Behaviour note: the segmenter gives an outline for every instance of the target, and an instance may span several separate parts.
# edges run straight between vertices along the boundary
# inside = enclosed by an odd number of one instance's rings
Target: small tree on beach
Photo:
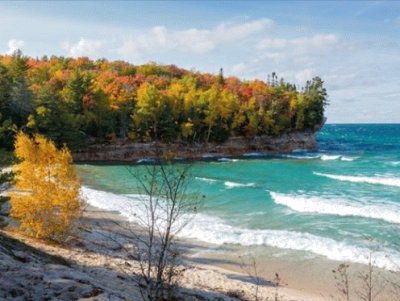
[[[341,300],[350,301],[350,282],[348,268],[349,270],[350,265],[348,264],[343,263],[338,266],[337,269],[332,270],[333,276],[335,280],[335,286],[339,295],[338,299],[336,300]]]
[[[189,194],[187,190],[190,178],[189,173],[190,166],[186,165],[178,167],[167,160],[160,160],[153,164],[135,168],[129,168],[129,171],[133,176],[138,184],[138,189],[140,194],[138,207],[134,209],[135,220],[142,231],[135,230],[131,231],[136,242],[136,248],[140,269],[140,274],[138,278],[138,282],[142,297],[146,300],[159,300],[170,299],[172,290],[178,279],[181,271],[178,267],[180,251],[177,245],[177,235],[189,221],[186,214],[196,212],[200,203],[198,197]]]
[[[21,162],[13,167],[16,175],[15,191],[10,193],[11,201],[11,210],[10,215],[20,222],[20,228],[24,233],[37,238],[61,242],[72,232],[75,220],[79,217],[81,209],[80,188],[80,183],[72,165],[72,158],[70,152],[65,148],[58,150],[54,143],[39,135],[35,135],[32,139],[23,133],[19,133],[16,138],[15,149],[16,156]]]

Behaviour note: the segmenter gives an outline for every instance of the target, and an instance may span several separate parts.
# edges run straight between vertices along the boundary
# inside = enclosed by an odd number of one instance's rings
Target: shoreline
[[[117,212],[107,211],[89,205],[85,210],[80,226],[80,232],[68,242],[66,246],[60,246],[43,243],[11,231],[4,232],[12,237],[47,254],[60,257],[70,263],[72,270],[68,271],[69,275],[78,275],[81,279],[83,275],[90,283],[99,288],[108,296],[113,295],[118,300],[141,300],[139,290],[129,275],[136,274],[139,270],[137,262],[122,252],[121,246],[116,241],[123,243],[126,239],[126,235],[117,224],[127,222],[125,218]],[[239,270],[230,269],[223,266],[228,262],[222,258],[217,259],[203,255],[209,251],[209,245],[186,239],[178,239],[178,243],[183,247],[183,266],[185,270],[179,286],[179,293],[184,296],[184,300],[224,300],[228,301],[239,300],[254,300],[255,285],[249,281],[249,276]],[[278,289],[282,300],[303,301],[320,301],[325,300],[316,294],[294,289],[289,286],[283,286]],[[259,293],[264,298],[273,298],[277,289],[269,283],[270,279],[265,279],[267,285],[260,286]],[[52,273],[56,267],[47,265],[43,273]],[[30,272],[19,271],[24,276],[30,278]],[[14,280],[17,284],[20,279],[16,275]],[[238,264],[231,260],[231,264]],[[56,276],[53,281],[58,281]],[[68,276],[72,278],[76,276]]]
[[[212,300],[217,297],[223,300],[254,300],[255,286],[251,277],[241,268],[239,256],[250,253],[257,257],[257,269],[263,284],[259,288],[260,297],[273,299],[277,290],[271,283],[276,272],[282,279],[282,285],[278,288],[278,293],[282,300],[302,301],[319,301],[326,300],[337,294],[331,270],[341,263],[327,260],[322,261],[319,256],[310,256],[305,258],[297,256],[298,252],[263,246],[245,247],[237,245],[215,245],[192,239],[178,238],[176,242],[182,246],[183,267],[191,267],[186,269],[180,282],[180,292],[186,296],[191,296],[184,300]],[[118,300],[131,299],[140,301],[138,288],[129,276],[138,272],[137,262],[121,250],[121,244],[126,243],[127,234],[121,225],[127,223],[136,231],[140,231],[138,227],[128,222],[126,218],[116,211],[109,211],[88,205],[80,222],[80,231],[63,247],[42,243],[12,232],[7,232],[14,237],[49,254],[61,257],[72,263],[72,268],[78,273],[84,273],[95,280],[95,284],[109,294],[114,294],[119,291],[123,292]],[[354,276],[365,268],[364,264],[352,264],[353,269],[350,275]],[[361,283],[356,283],[356,289],[361,288]],[[378,269],[379,273],[389,274]],[[232,298],[238,296],[243,299]],[[388,298],[379,300],[391,300]]]
[[[192,267],[185,271],[181,284],[184,289],[202,289],[206,292],[218,292],[224,295],[231,295],[235,292],[242,295],[241,297],[252,300],[255,287],[249,280],[249,276],[240,267],[240,260],[233,252],[229,255],[223,254],[218,251],[215,253],[212,251],[221,247],[197,240],[177,237],[177,241],[182,247],[183,266]],[[319,293],[302,289],[293,288],[291,284],[287,286],[283,285],[279,289],[279,295],[283,298],[280,300],[289,300],[298,301],[302,300],[315,301],[320,301],[324,300]],[[109,211],[90,205],[87,207],[87,218],[106,218],[113,223],[126,223],[133,225],[133,229],[140,231],[137,225],[128,222],[126,218],[116,211]],[[260,296],[272,298],[276,292],[276,288],[270,285],[260,285]],[[264,274],[262,281],[269,284],[273,279]],[[268,274],[273,274],[277,271],[268,271]],[[118,235],[118,229],[114,228],[116,234]]]
[[[360,273],[366,272],[368,267],[363,264],[337,261],[328,259],[320,255],[287,249],[282,249],[263,245],[259,246],[246,246],[226,244],[222,245],[216,245],[196,239],[178,238],[178,242],[184,245],[184,260],[187,265],[196,267],[192,270],[188,270],[187,279],[196,278],[198,282],[183,281],[184,286],[190,284],[192,289],[200,284],[203,288],[207,287],[210,291],[220,291],[223,287],[222,293],[230,293],[236,290],[241,292],[246,297],[251,299],[254,289],[251,278],[241,266],[240,257],[247,254],[255,256],[257,263],[257,272],[263,284],[259,288],[261,296],[273,298],[276,288],[271,285],[277,272],[282,280],[282,284],[279,289],[280,300],[296,300],[323,301],[338,295],[338,293],[332,271],[344,262],[350,264],[349,275],[352,279],[353,297],[357,297],[356,291],[362,291],[363,285],[359,278]],[[119,212],[110,212],[90,205],[90,209],[94,212],[104,212],[112,220],[128,222]],[[390,271],[375,267],[375,274],[383,279],[389,279],[394,276]],[[392,294],[388,291],[383,291],[377,300],[390,300]]]
[[[94,144],[89,146],[83,150],[72,152],[73,158],[75,163],[86,162],[113,163],[111,162],[123,163],[159,159],[165,155],[174,157],[177,160],[200,160],[215,159],[225,157],[237,157],[250,156],[255,153],[259,153],[266,155],[287,154],[299,149],[308,151],[317,150],[318,146],[316,139],[316,135],[319,129],[313,131],[295,132],[290,132],[276,137],[270,136],[257,136],[252,138],[240,137],[232,137],[222,143],[163,143],[159,142],[139,143],[123,141],[115,141],[114,143],[100,144]]]

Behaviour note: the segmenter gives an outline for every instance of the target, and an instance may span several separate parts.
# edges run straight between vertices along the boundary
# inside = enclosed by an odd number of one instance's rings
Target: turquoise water
[[[206,200],[199,213],[181,235],[215,244],[265,245],[290,250],[297,250],[335,260],[366,263],[368,254],[372,249],[375,262],[378,266],[389,269],[400,269],[400,125],[325,125],[318,137],[320,148],[318,152],[297,151],[289,155],[275,156],[260,156],[256,154],[242,158],[228,158],[193,163],[192,172],[194,177],[190,190],[206,195]],[[79,165],[78,170],[85,186],[83,191],[89,203],[108,209],[118,210],[124,213],[124,206],[134,201],[137,186],[124,165]]]

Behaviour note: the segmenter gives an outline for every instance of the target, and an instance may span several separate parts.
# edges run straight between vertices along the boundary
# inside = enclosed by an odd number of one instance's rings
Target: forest
[[[49,57],[35,58],[24,56],[19,50],[12,55],[0,56],[0,148],[12,149],[16,134],[21,130],[28,134],[41,134],[50,139],[60,146],[65,144],[72,150],[82,149],[93,143],[113,141],[117,139],[139,142],[155,141],[189,143],[222,142],[233,136],[253,137],[257,135],[267,135],[278,136],[286,132],[311,130],[324,121],[324,109],[328,102],[326,90],[321,79],[316,77],[309,81],[300,89],[274,74],[267,75],[265,80],[241,80],[235,77],[225,77],[222,69],[216,74],[203,73],[191,70],[186,70],[173,65],[163,65],[152,63],[137,66],[123,61],[93,60],[86,58]]]

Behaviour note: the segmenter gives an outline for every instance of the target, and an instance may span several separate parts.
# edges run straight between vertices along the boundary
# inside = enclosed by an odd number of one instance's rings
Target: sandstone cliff
[[[249,153],[265,153],[269,154],[288,153],[298,149],[309,150],[315,150],[317,147],[316,136],[317,131],[295,132],[284,134],[278,137],[266,136],[257,136],[253,138],[237,137],[233,137],[222,143],[194,143],[190,144],[178,143],[174,143],[170,144],[157,142],[145,143],[137,143],[120,141],[106,144],[94,144],[83,150],[73,153],[74,160],[77,162],[81,161],[104,162],[135,162],[142,159],[151,159],[159,157],[159,154],[172,153],[178,158],[192,160],[210,157],[216,157],[233,156],[237,157],[245,155]]]

